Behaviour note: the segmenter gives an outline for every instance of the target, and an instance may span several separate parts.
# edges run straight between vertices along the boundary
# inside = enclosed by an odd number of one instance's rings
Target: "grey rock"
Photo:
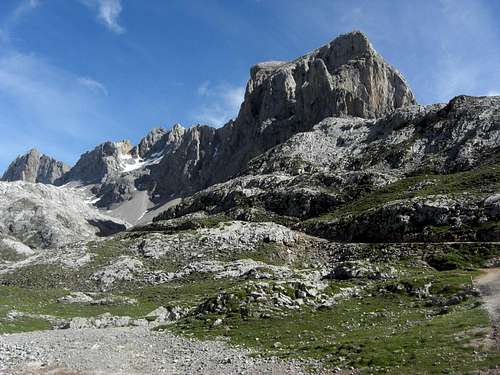
[[[166,210],[157,219],[172,218],[202,210],[210,214],[223,212],[232,217],[245,220],[259,220],[259,216],[271,218],[275,215],[303,219],[329,212],[355,198],[361,190],[375,190],[409,175],[434,173],[445,174],[466,170],[491,162],[492,155],[496,155],[500,138],[500,98],[490,97],[457,97],[445,105],[419,106],[415,105],[399,109],[384,118],[373,120],[354,118],[326,118],[309,131],[295,134],[286,141],[251,160],[247,168],[241,175],[222,183],[211,186],[183,199],[181,203]],[[492,198],[485,202],[487,216],[493,217],[496,205]],[[417,192],[433,185],[434,181],[425,181],[409,189]],[[471,221],[464,214],[456,218]],[[405,214],[399,217],[403,221]]]
[[[122,160],[129,155],[133,147],[128,140],[119,142],[106,142],[98,146],[93,150],[82,155],[76,164],[69,172],[64,175],[63,179],[65,183],[72,181],[79,181],[85,184],[93,184],[102,182],[108,176],[114,176],[117,172],[122,170],[123,166]]]
[[[237,118],[220,129],[198,126],[187,130],[177,152],[152,168],[150,189],[161,196],[185,195],[222,181],[241,171],[253,157],[286,140],[299,131],[309,130],[312,126],[326,117],[347,115],[371,118],[386,115],[395,109],[416,103],[414,97],[406,82],[399,73],[384,61],[374,50],[365,35],[359,32],[353,32],[339,37],[330,43],[289,63],[275,62],[259,64],[252,68],[244,100]]]
[[[370,262],[362,261],[352,261],[350,262],[341,262],[335,265],[331,272],[325,277],[340,280],[347,280],[355,278],[365,278],[375,280],[379,280],[388,279],[394,276],[387,272],[382,272],[377,266],[373,266]]]
[[[161,128],[154,128],[146,135],[132,151],[132,154],[141,158],[145,158],[152,153],[162,152],[165,145],[162,141],[167,131]]]
[[[69,304],[73,304],[75,303],[80,304],[84,304],[92,302],[94,299],[88,295],[82,292],[74,292],[69,295],[62,297],[58,298],[57,301],[58,303]]]
[[[0,182],[0,233],[12,237],[30,247],[40,247],[44,248],[58,246],[87,239],[88,240],[95,239],[106,226],[114,227],[118,230],[125,230],[126,226],[123,222],[100,213],[97,209],[86,202],[86,197],[83,192],[75,189],[60,188],[50,185],[29,183],[20,181],[14,182]]]
[[[180,319],[186,314],[186,310],[181,308],[177,306],[171,307],[166,308],[162,306],[158,307],[158,308],[146,315],[146,319],[150,320],[150,324],[157,325],[175,321]]]
[[[42,154],[37,149],[33,149],[24,155],[17,157],[9,166],[2,177],[0,181],[23,181],[50,184],[55,184],[59,182],[61,178],[70,168],[68,165]]]
[[[92,279],[98,282],[102,290],[108,290],[114,283],[124,281],[131,281],[135,280],[137,274],[143,272],[144,268],[143,264],[140,260],[129,257],[129,256],[124,255],[115,259],[109,264],[103,267],[92,275]]]

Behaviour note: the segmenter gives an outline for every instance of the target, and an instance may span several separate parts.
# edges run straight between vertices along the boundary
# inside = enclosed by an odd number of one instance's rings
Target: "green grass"
[[[490,259],[495,257],[500,256],[500,247],[495,244],[456,243],[442,246],[435,246],[434,251],[430,251],[424,255],[425,260],[433,267],[439,270],[470,269],[484,267],[485,262]]]
[[[274,315],[267,319],[243,315],[236,308],[223,315],[211,314],[189,316],[170,328],[177,333],[202,339],[227,338],[232,344],[252,348],[265,355],[287,358],[320,360],[325,367],[358,368],[364,373],[427,374],[448,372],[455,373],[493,366],[500,363],[500,353],[488,348],[486,338],[490,328],[490,323],[487,315],[475,296],[469,296],[458,305],[449,307],[444,313],[439,306],[433,305],[411,293],[382,293],[384,287],[391,284],[406,284],[415,289],[432,282],[431,293],[436,296],[450,297],[470,286],[472,278],[478,275],[477,271],[458,270],[442,272],[423,269],[413,270],[409,268],[400,279],[368,283],[362,280],[333,282],[327,290],[333,294],[342,286],[363,285],[367,287],[363,296],[340,301],[330,309],[319,309],[303,308],[299,311],[288,312],[285,317]],[[213,322],[218,318],[223,318],[223,324],[213,327]]]
[[[274,265],[282,265],[286,264],[286,260],[283,254],[283,246],[275,243],[267,242],[262,241],[255,250],[241,251],[237,251],[227,255],[221,260],[228,261],[235,261],[241,259],[250,259]]]
[[[0,286],[0,305],[4,306],[3,310],[6,311],[6,307],[27,313],[49,315],[64,318],[96,316],[103,313],[108,312],[114,315],[121,316],[126,315],[134,317],[139,317],[144,315],[156,307],[152,304],[143,303],[130,305],[123,305],[119,304],[113,305],[62,304],[57,302],[57,299],[68,294],[68,291],[63,289],[34,289],[11,286]]]
[[[134,296],[139,299],[141,304],[148,304],[154,306],[172,306],[176,305],[185,306],[193,306],[201,302],[209,296],[214,294],[218,291],[224,289],[230,289],[239,283],[239,280],[219,279],[214,279],[200,275],[193,275],[183,280],[175,281],[156,286],[147,286],[135,289],[128,292],[128,296]]]
[[[254,319],[243,320],[236,315],[226,318],[222,326],[212,327],[210,321],[193,319],[183,321],[174,328],[178,333],[189,334],[202,339],[220,336],[229,338],[231,343],[256,349],[269,355],[275,355],[282,358],[314,359],[323,361],[327,367],[351,367],[364,369],[368,373],[379,372],[415,374],[440,373],[446,369],[458,371],[485,367],[499,362],[500,355],[488,351],[484,352],[481,360],[475,359],[474,350],[466,345],[473,341],[465,333],[469,330],[480,328],[487,329],[489,325],[488,317],[482,309],[468,304],[453,309],[450,313],[427,318],[425,309],[418,307],[408,308],[412,302],[402,297],[387,296],[382,298],[372,298],[354,299],[338,304],[332,310],[316,311],[304,311],[289,314],[286,318]]]
[[[156,286],[136,287],[132,285],[123,287],[121,291],[113,291],[113,295],[121,295],[137,299],[138,304],[122,304],[102,305],[80,304],[66,304],[58,303],[57,299],[68,294],[68,290],[61,288],[32,288],[13,286],[0,286],[0,325],[7,333],[7,324],[9,332],[21,332],[26,330],[49,329],[48,323],[44,325],[43,320],[29,319],[22,319],[10,322],[5,319],[6,314],[13,309],[26,313],[52,316],[69,319],[75,317],[93,317],[105,313],[110,313],[115,316],[129,316],[135,318],[143,317],[153,310],[160,306],[192,306],[203,301],[207,296],[215,293],[219,290],[232,287],[239,282],[224,279],[216,280],[201,276],[192,276],[185,279]]]
[[[46,330],[51,328],[51,324],[46,320],[29,318],[23,318],[17,319],[13,321],[5,321],[0,318],[0,334],[14,333],[21,332],[26,332],[42,330]]]

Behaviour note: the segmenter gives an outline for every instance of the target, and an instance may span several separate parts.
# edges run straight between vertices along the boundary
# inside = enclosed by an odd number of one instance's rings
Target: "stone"
[[[24,155],[17,157],[9,166],[3,175],[0,181],[23,181],[36,183],[53,184],[58,183],[64,174],[69,171],[70,167],[64,163],[56,160],[41,153],[37,149],[32,149]]]
[[[60,246],[73,242],[96,239],[99,235],[108,234],[126,229],[126,224],[122,221],[106,215],[87,203],[85,193],[79,190],[59,188],[51,185],[30,183],[21,181],[13,182],[0,182],[0,233],[20,242],[32,248],[44,248]],[[112,228],[111,232],[105,228]]]
[[[133,281],[138,274],[144,272],[144,264],[139,260],[123,255],[115,259],[114,259],[112,263],[104,267],[92,275],[92,279],[98,282],[103,290],[109,289],[114,283],[124,281]]]
[[[57,301],[58,303],[67,304],[74,304],[72,303],[83,304],[90,303],[94,301],[94,299],[84,293],[80,292],[74,292],[70,294],[69,295],[58,298]]]

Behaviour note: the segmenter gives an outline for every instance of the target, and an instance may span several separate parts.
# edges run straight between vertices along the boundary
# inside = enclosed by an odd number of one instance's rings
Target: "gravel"
[[[103,374],[110,375],[197,374],[305,374],[299,363],[282,361],[274,358],[261,358],[251,357],[249,351],[236,348],[229,348],[223,341],[198,341],[179,337],[167,332],[153,332],[141,327],[135,328],[114,328],[102,330],[91,329],[73,330],[60,330],[13,334],[0,336],[0,374],[18,375],[37,374],[55,374],[62,375],[77,374],[92,375]]]

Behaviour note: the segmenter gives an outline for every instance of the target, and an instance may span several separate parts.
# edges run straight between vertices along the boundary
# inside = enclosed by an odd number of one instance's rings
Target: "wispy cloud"
[[[490,96],[500,96],[500,91],[490,91],[485,95]]]
[[[26,15],[41,5],[41,2],[38,0],[22,0],[7,17],[4,21],[0,28],[0,41],[5,43],[10,41],[11,37],[11,29],[15,27],[22,17]]]
[[[108,95],[108,91],[105,85],[98,81],[88,77],[79,77],[77,80],[80,84],[90,90],[90,91],[100,93],[107,96]]]
[[[28,55],[17,52],[11,51],[0,55],[0,101],[8,103],[19,110],[15,112],[23,117],[16,120],[20,123],[32,124],[38,129],[43,128],[75,136],[81,136],[85,134],[86,123],[93,115],[93,110],[96,105],[96,100],[86,87],[82,86],[80,79],[63,70],[57,68],[35,55]]]
[[[125,32],[125,28],[119,24],[119,18],[122,11],[122,5],[121,0],[81,0],[85,5],[96,12],[97,18],[99,21],[101,23],[114,33],[120,34]]]
[[[197,89],[198,96],[202,99],[203,103],[193,116],[194,120],[198,122],[215,126],[222,126],[228,121],[236,116],[239,110],[240,106],[244,99],[245,87],[241,86],[236,86],[225,83],[213,85],[208,81],[204,81]]]
[[[38,0],[23,0],[15,9],[11,15],[11,21],[15,21],[21,17],[25,14],[38,7],[42,3]]]

